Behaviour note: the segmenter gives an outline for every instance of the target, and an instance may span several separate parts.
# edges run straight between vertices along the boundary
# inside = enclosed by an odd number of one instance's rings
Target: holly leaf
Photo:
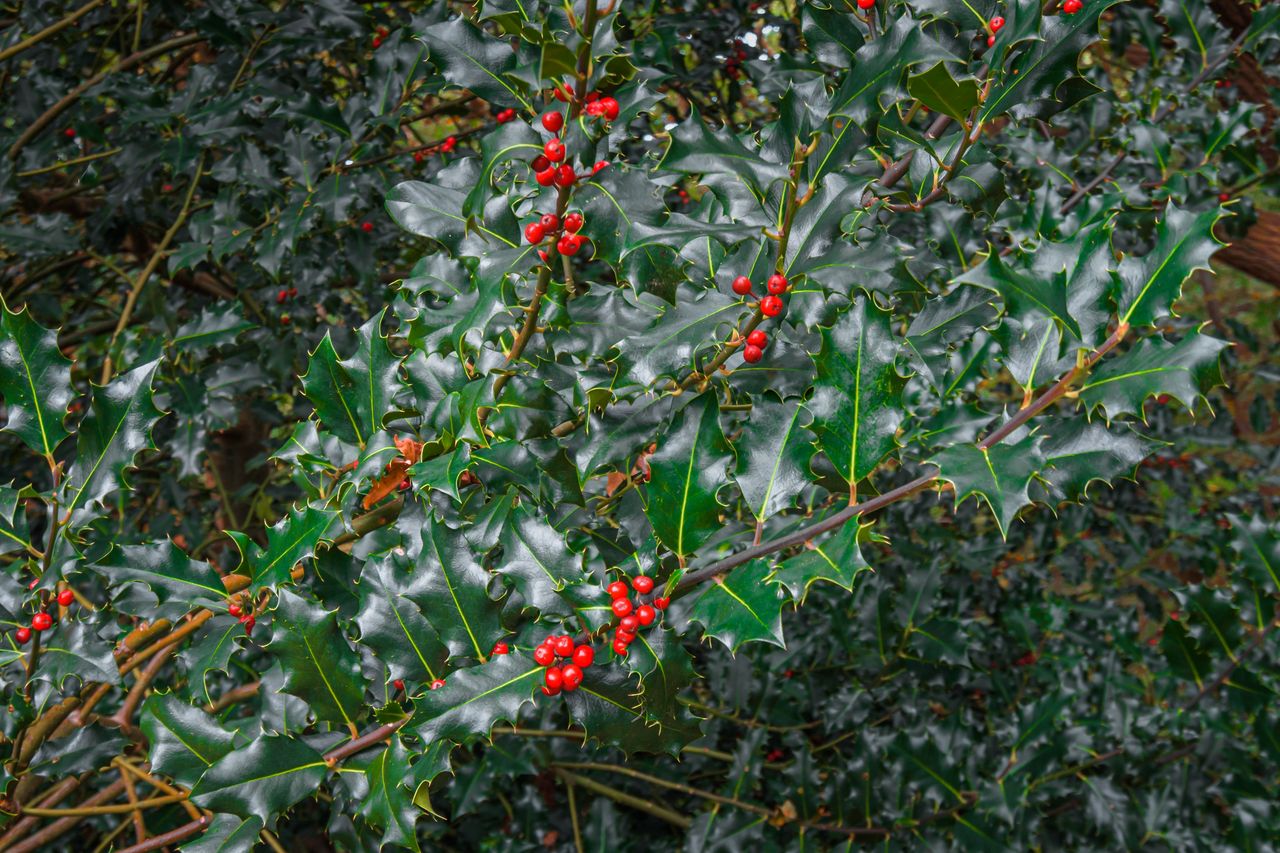
[[[228,535],[235,541],[247,566],[246,572],[253,580],[253,588],[288,583],[295,564],[313,556],[320,543],[326,539],[326,535],[336,524],[339,514],[336,510],[306,504],[301,511],[296,507],[291,507],[289,513],[267,530],[268,547],[264,550],[242,533],[228,530]]]
[[[908,93],[933,111],[949,116],[959,121],[966,120],[971,110],[979,103],[977,81],[971,78],[957,81],[950,74],[945,63],[939,62],[927,71],[910,77],[907,85]]]
[[[382,419],[392,408],[392,402],[403,385],[399,372],[399,361],[392,354],[380,329],[385,309],[357,330],[358,347],[351,358],[339,360],[330,335],[326,336],[311,354],[307,372],[301,379],[304,392],[312,403],[321,422],[328,430],[343,440],[364,447],[382,427]]]
[[[703,624],[705,635],[719,640],[734,653],[744,644],[759,641],[785,648],[781,622],[782,594],[776,585],[765,582],[772,570],[767,562],[757,559],[737,568],[726,575],[712,580],[690,609],[689,619]]]
[[[76,677],[83,684],[98,682],[115,685],[122,681],[109,643],[101,639],[83,622],[69,621],[59,625],[56,631],[51,633],[42,646],[34,678],[47,680],[61,691],[68,677]]]
[[[256,816],[242,818],[227,814],[216,814],[206,830],[198,836],[183,842],[181,849],[182,853],[226,853],[230,851],[251,850],[260,842],[260,835],[264,825],[263,820]]]
[[[1021,508],[1033,502],[1028,494],[1031,481],[1045,465],[1038,438],[1030,436],[1015,444],[1002,443],[985,450],[974,444],[966,443],[943,448],[930,461],[940,469],[939,477],[954,485],[957,506],[971,496],[986,502],[993,512],[1002,536],[1007,537],[1008,527]]]
[[[733,460],[733,451],[723,436],[719,422],[719,408],[714,392],[702,394],[675,415],[670,427],[658,440],[658,450],[648,458],[651,477],[646,489],[646,513],[658,538],[677,555],[683,557],[691,553],[722,527],[722,505],[716,495],[728,480],[726,468]]]
[[[441,524],[433,524],[424,532],[423,553],[417,561],[421,578],[407,595],[419,606],[452,655],[470,656],[485,661],[494,641],[503,634],[499,620],[500,606],[489,596],[488,587],[492,578],[475,557],[463,536]]]
[[[7,407],[7,420],[4,429],[19,436],[30,448],[48,458],[69,433],[64,426],[64,419],[73,395],[71,380],[71,361],[63,356],[57,344],[57,332],[42,327],[33,320],[28,309],[14,314],[0,299],[0,393]]]
[[[151,447],[151,429],[163,414],[152,403],[152,383],[159,360],[138,367],[118,377],[105,386],[93,386],[90,410],[78,429],[76,458],[67,477],[63,510],[68,514],[99,501],[116,489],[130,488],[124,474],[139,451]]]
[[[767,161],[728,129],[712,131],[702,119],[696,108],[691,108],[688,117],[672,130],[670,144],[659,165],[660,169],[687,174],[709,175],[722,174],[734,175],[757,194],[762,193],[775,181],[785,179],[788,170],[784,164]]]
[[[522,504],[514,503],[506,514],[499,539],[502,551],[497,567],[498,573],[510,580],[525,603],[545,616],[568,616],[572,611],[570,604],[558,594],[567,584],[583,578],[578,559],[569,549],[562,534],[533,513]]]
[[[1080,387],[1079,398],[1089,413],[1101,407],[1109,419],[1124,414],[1142,415],[1144,402],[1151,396],[1167,395],[1180,401],[1189,408],[1212,387],[1223,384],[1218,358],[1228,343],[1193,331],[1175,344],[1159,338],[1145,338],[1120,356],[1103,361]]]
[[[799,399],[781,402],[762,396],[753,403],[751,415],[736,446],[738,453],[734,477],[752,514],[761,522],[792,505],[797,495],[809,485],[808,463],[813,451],[810,435],[806,428],[810,419],[808,410],[803,407]]]
[[[370,824],[381,829],[383,833],[379,848],[389,844],[405,847],[415,851],[419,850],[415,828],[416,820],[421,813],[413,802],[413,793],[402,783],[410,774],[408,752],[397,735],[391,739],[390,745],[375,756],[364,771],[369,790],[361,801],[358,811]]]
[[[1121,322],[1134,326],[1152,325],[1170,313],[1175,300],[1180,296],[1183,284],[1196,270],[1210,270],[1209,257],[1223,245],[1213,236],[1213,229],[1221,215],[1221,209],[1215,205],[1198,212],[1178,208],[1171,202],[1157,226],[1155,247],[1140,258],[1128,257],[1119,264],[1116,299]]]
[[[1041,448],[1048,469],[1041,474],[1056,494],[1067,500],[1078,501],[1087,497],[1088,486],[1096,480],[1109,484],[1119,477],[1132,478],[1138,465],[1161,444],[1122,426],[1112,430],[1099,423],[1083,423],[1077,420],[1064,420],[1046,429],[1050,434]]]
[[[21,490],[0,485],[0,556],[21,548],[33,554],[36,550],[31,539]]]
[[[200,352],[205,348],[231,342],[241,333],[255,327],[255,324],[245,319],[239,302],[226,307],[207,307],[202,309],[198,317],[179,326],[170,342],[172,346],[186,352]]]
[[[319,719],[352,725],[362,711],[367,683],[361,672],[358,658],[340,629],[336,614],[306,600],[286,589],[281,589],[275,611],[272,640],[267,648],[281,663],[285,677],[283,691],[305,700]]]
[[[534,693],[543,683],[545,669],[520,653],[513,653],[496,657],[484,664],[466,668],[450,675],[445,686],[425,693],[414,700],[415,713],[408,727],[427,744],[444,738],[465,745],[488,737],[493,726],[502,721],[515,721],[524,705],[532,701]]]
[[[1246,566],[1255,584],[1261,587],[1270,587],[1272,592],[1280,592],[1280,524],[1269,524],[1265,519],[1256,516],[1249,518],[1229,513],[1228,518],[1232,525],[1234,534],[1232,546]]]
[[[154,693],[142,705],[139,725],[149,744],[149,757],[153,770],[171,778],[183,786],[190,787],[216,762],[234,749],[235,733],[225,728],[209,714],[184,702],[172,694]]]
[[[844,524],[827,540],[808,544],[806,550],[783,561],[774,571],[770,581],[786,588],[793,601],[802,604],[810,586],[819,581],[826,581],[851,592],[857,575],[872,568],[861,553],[860,544],[872,541],[871,523],[861,524],[855,522]]]
[[[230,752],[210,766],[191,791],[191,799],[198,805],[216,812],[227,812],[246,819],[260,818],[269,823],[277,815],[318,790],[329,770],[320,753],[300,740],[284,736],[268,735],[258,738],[245,747]]]
[[[1002,260],[999,251],[991,251],[984,262],[953,281],[958,284],[971,284],[997,292],[1004,301],[1006,312],[1024,322],[1041,317],[1049,317],[1070,332],[1077,341],[1083,338],[1082,330],[1068,309],[1068,295],[1065,272],[1048,276],[1018,269]]]
[[[393,677],[415,682],[431,682],[443,674],[449,652],[410,595],[414,583],[421,583],[422,573],[409,573],[388,557],[366,561],[362,571],[359,586],[360,609],[355,619],[361,631],[360,642],[372,650],[391,670]]]
[[[746,308],[743,303],[717,291],[709,291],[697,299],[679,300],[675,306],[666,309],[658,320],[643,333],[629,336],[616,344],[619,365],[629,379],[646,386],[663,376],[681,377],[698,369],[697,354],[722,336],[721,329],[735,324]]]
[[[218,606],[226,599],[227,593],[221,577],[210,563],[193,560],[170,540],[142,545],[116,546],[105,558],[90,566],[115,583],[140,582],[153,591],[161,604],[177,599],[195,606]]]
[[[874,127],[870,123],[884,113],[884,103],[904,96],[900,82],[908,68],[921,63],[955,58],[926,32],[910,15],[900,15],[886,31],[857,50],[851,67],[833,96],[831,115],[846,116],[869,134],[874,135]]]
[[[821,329],[822,347],[816,359],[817,371],[814,394],[806,405],[814,415],[813,426],[819,445],[840,475],[852,486],[869,475],[897,445],[896,434],[903,418],[902,392],[906,381],[896,370],[896,357],[900,346],[889,328],[890,313],[879,309],[866,294],[860,294],[832,326]]]
[[[581,726],[589,739],[606,746],[615,746],[630,754],[641,752],[677,754],[684,745],[700,736],[696,720],[677,708],[667,715],[653,714],[636,676],[618,667],[596,665],[587,670],[582,684],[577,690],[563,694],[571,718]]]
[[[493,104],[521,109],[525,112],[536,112],[516,81],[515,73],[521,65],[521,58],[508,41],[492,37],[460,15],[448,21],[426,27],[420,39],[428,47],[430,60],[441,76],[455,86],[468,89]]]

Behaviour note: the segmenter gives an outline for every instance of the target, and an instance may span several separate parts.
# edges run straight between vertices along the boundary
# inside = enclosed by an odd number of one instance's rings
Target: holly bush
[[[1280,6],[1102,0],[550,3],[537,0],[387,5],[87,0],[7,9],[0,170],[0,384],[7,426],[0,441],[0,692],[0,849],[652,849],[1099,849],[1271,849],[1280,839],[1276,627],[1280,544],[1275,508],[1274,292],[1209,273],[1213,252],[1244,233],[1276,187],[1274,101],[1232,77],[1280,62]]]

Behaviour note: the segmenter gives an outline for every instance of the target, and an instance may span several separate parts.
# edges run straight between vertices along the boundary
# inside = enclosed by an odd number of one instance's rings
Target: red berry
[[[507,643],[503,642],[496,642],[491,653],[494,656],[509,654],[509,647]]]
[[[372,232],[374,227],[372,222],[367,221],[361,224],[362,230],[367,233]]]
[[[544,171],[551,167],[551,161],[544,155],[537,155],[530,164],[533,171],[538,172]]]
[[[625,657],[628,653],[627,648],[627,644],[620,639],[615,639],[612,645],[613,650],[617,655]]]
[[[609,163],[604,160],[600,160],[595,163],[592,170],[593,175],[608,167]]]
[[[559,657],[569,657],[573,653],[575,644],[571,636],[562,636],[556,639],[554,646],[554,650]]]
[[[172,184],[167,183],[162,186],[162,192],[168,193],[173,191],[174,188]]]
[[[537,254],[543,263],[547,263],[549,259],[549,255],[545,250],[539,249]]]
[[[256,624],[256,619],[252,616],[248,616],[243,622],[246,634],[250,636]]]
[[[584,645],[580,645],[575,648],[572,656],[573,662],[577,667],[584,669],[591,666],[594,661],[594,651],[590,646]]]
[[[1066,0],[1063,4],[1063,12],[1068,15],[1073,15],[1080,11],[1083,5],[1081,0]]]
[[[634,633],[638,630],[639,624],[638,618],[633,614],[621,619],[619,623],[619,630]]]
[[[555,653],[553,649],[548,646],[544,645],[538,647],[533,654],[534,659],[539,665],[548,666],[555,660]]]
[[[565,156],[565,148],[562,142],[558,139],[550,139],[544,146],[544,154],[552,163],[557,163],[563,160]]]
[[[996,36],[992,35],[987,38],[987,47],[993,47],[996,41]]]
[[[27,643],[30,639],[32,635],[31,629],[25,627],[21,627],[16,630],[14,635],[17,643],[21,645]]]
[[[505,109],[496,114],[495,119],[497,123],[504,124],[515,118],[514,110],[509,109]]]
[[[625,597],[620,597],[613,600],[611,604],[611,608],[614,614],[620,619],[626,617],[632,612],[633,606],[631,601]]]
[[[582,214],[575,212],[570,212],[565,216],[564,223],[565,230],[574,233],[578,232],[584,224],[584,220]]]
[[[541,123],[546,130],[551,133],[559,133],[564,125],[564,118],[563,114],[557,111],[550,111],[543,114],[541,118]]]
[[[52,627],[53,621],[51,616],[48,613],[42,612],[37,614],[33,617],[31,627],[35,630],[41,632],[46,630]]]
[[[400,679],[393,680],[393,686],[395,690],[401,691],[405,691],[405,686],[404,681]]]
[[[739,276],[733,280],[732,289],[736,294],[746,296],[752,291],[752,285],[750,279],[746,276]]]
[[[653,579],[649,576],[641,575],[632,579],[631,583],[634,590],[638,593],[644,595],[652,592],[654,585]]]
[[[560,225],[560,221],[556,214],[552,213],[546,213],[540,219],[540,224],[546,233],[552,232],[558,229]]]
[[[562,669],[563,689],[566,691],[571,692],[581,685],[583,678],[583,670],[574,664],[568,664]]]
[[[575,255],[579,250],[582,242],[582,238],[575,234],[566,234],[559,239],[556,247],[558,252],[562,255],[571,256]]]
[[[559,694],[560,690],[559,687],[553,690],[548,687],[544,685],[540,688],[545,696],[554,696]]]
[[[636,633],[631,631],[627,631],[620,629],[615,633],[615,638],[629,645],[636,639]]]
[[[545,673],[545,682],[547,687],[555,691],[559,691],[563,684],[563,670],[559,667],[549,667]]]
[[[1218,195],[1219,203],[1225,203],[1229,201],[1231,197],[1229,193],[1223,192]]]
[[[228,606],[228,612],[232,617],[240,618],[242,614],[242,610],[240,606],[233,603]]]
[[[291,324],[291,320],[289,315],[285,314],[280,317],[280,321],[281,325],[285,325],[286,326]]]
[[[627,585],[621,581],[614,581],[607,586],[607,591],[611,599],[615,599],[627,596],[628,592]]]
[[[68,138],[74,138],[76,135],[76,130],[72,127],[67,127],[64,131],[64,135]]]
[[[656,612],[653,606],[647,605],[642,605],[635,610],[635,615],[641,626],[650,626],[656,619]]]
[[[538,184],[545,187],[550,186],[556,181],[557,171],[555,168],[548,168],[535,174],[535,179]]]
[[[288,293],[287,289],[283,289],[278,292],[277,297],[277,303],[282,304],[286,301],[288,297]]]
[[[452,151],[456,148],[457,140],[458,139],[454,136],[447,137],[442,145],[442,150],[447,153]]]
[[[857,4],[859,8],[865,11],[873,8],[875,4],[875,0],[857,0]]]
[[[376,32],[378,36],[384,39],[389,36],[389,30],[386,26],[381,26],[377,28]]]
[[[544,235],[543,227],[538,223],[529,223],[524,230],[524,235],[527,241],[531,244],[539,243],[543,239]]]
[[[653,600],[653,607],[660,611],[665,610],[669,604],[669,599],[665,597],[660,597]]]
[[[430,689],[432,690],[436,690],[444,687],[446,683],[444,679],[436,679],[431,682]]]
[[[556,84],[553,88],[554,97],[561,102],[568,102],[571,96],[571,92],[561,84]]]
[[[288,293],[289,297],[292,298],[298,296],[298,291],[296,287],[290,287]]]
[[[576,173],[572,166],[566,164],[560,166],[556,171],[555,182],[558,186],[565,187],[571,186],[577,179]]]
[[[788,288],[788,282],[785,276],[778,274],[772,274],[767,281],[767,288],[769,293],[773,295],[778,296],[786,292]]]
[[[763,355],[761,348],[748,344],[743,348],[743,357],[746,362],[754,364],[760,361]]]
[[[759,329],[754,329],[746,337],[747,344],[755,346],[762,349],[768,345],[768,337],[766,333]]]
[[[602,112],[608,121],[612,121],[618,118],[620,111],[620,107],[617,101],[611,97],[607,97],[600,100],[602,107]]]
[[[771,317],[775,317],[782,313],[784,307],[781,299],[775,295],[769,295],[760,300],[760,309],[764,316]]]
[[[58,604],[64,607],[69,607],[75,600],[75,596],[72,590],[68,589],[64,589],[58,593],[57,598]]]
[[[995,33],[1002,29],[1005,24],[1005,19],[1001,16],[994,16],[990,21],[990,29],[992,33]]]

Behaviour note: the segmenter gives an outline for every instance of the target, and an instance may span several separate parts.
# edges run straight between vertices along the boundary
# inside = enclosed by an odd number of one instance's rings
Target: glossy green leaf
[[[360,629],[360,643],[372,650],[390,669],[392,677],[415,683],[429,683],[443,674],[448,651],[410,596],[415,583],[421,583],[422,573],[411,573],[390,559],[368,560],[361,574],[359,586],[360,609],[355,619]]]
[[[16,434],[34,451],[48,457],[68,434],[63,422],[73,395],[71,381],[71,362],[63,356],[57,345],[57,333],[38,326],[27,309],[14,314],[0,301],[0,393],[8,410],[5,430]]]
[[[234,732],[224,727],[210,715],[170,694],[155,693],[145,701],[140,710],[139,725],[149,744],[149,758],[153,769],[188,788],[199,780],[206,770],[233,750],[235,739]]]
[[[499,621],[499,606],[489,594],[489,586],[493,578],[481,565],[463,536],[439,524],[433,524],[423,534],[423,550],[417,570],[422,576],[408,595],[421,609],[452,655],[466,656],[481,660],[486,658],[494,642],[503,635]]]
[[[705,393],[685,406],[674,418],[669,429],[658,438],[656,451],[649,459],[651,477],[646,490],[647,501],[645,510],[659,540],[679,556],[689,555],[720,529],[723,506],[718,497],[719,490],[728,482],[727,466],[733,461],[733,451],[725,439],[719,423],[719,408],[714,393]]]
[[[957,120],[965,120],[973,108],[978,105],[978,85],[975,79],[954,80],[945,63],[939,62],[927,71],[909,77],[907,87],[909,94],[935,112],[950,116]]]
[[[667,308],[656,322],[642,334],[630,336],[617,344],[620,365],[632,379],[648,386],[661,377],[682,378],[698,368],[698,355],[710,349],[723,330],[727,330],[746,309],[744,304],[717,292],[708,292],[699,299],[679,302],[676,306]]]
[[[282,736],[263,735],[242,748],[230,752],[211,766],[192,789],[191,798],[196,804],[217,812],[226,812],[247,819],[258,818],[270,822],[279,814],[296,803],[315,793],[327,774],[327,767],[320,753],[300,740]]]
[[[709,583],[690,609],[689,619],[702,624],[706,636],[717,639],[735,653],[744,644],[758,641],[784,647],[781,619],[781,610],[784,600],[781,589],[766,582],[772,568],[763,560],[754,560]]]
[[[442,76],[455,86],[471,90],[488,101],[508,107],[522,108],[526,111],[534,111],[514,73],[519,65],[519,56],[506,41],[493,37],[463,17],[456,17],[448,21],[427,27],[421,37],[429,52],[430,61]]]
[[[1045,464],[1038,438],[1028,437],[1016,443],[1005,442],[984,450],[968,443],[956,445],[942,449],[930,460],[941,470],[940,477],[954,485],[957,506],[972,495],[988,504],[994,514],[1001,534],[1007,536],[1009,527],[1019,511],[1032,502],[1028,490],[1032,480]]]
[[[776,567],[770,580],[785,587],[793,601],[802,602],[807,595],[809,587],[819,581],[826,581],[851,592],[857,575],[872,568],[861,553],[860,544],[873,541],[872,524],[850,522],[842,526],[828,538],[811,543],[804,551],[783,561]]]
[[[308,504],[301,509],[294,507],[267,531],[268,547],[264,550],[243,534],[229,533],[239,548],[246,565],[241,571],[253,578],[254,586],[283,584],[289,582],[291,572],[296,564],[313,556],[319,544],[333,534],[338,515],[337,511]]]
[[[1158,338],[1144,338],[1122,355],[1110,357],[1100,363],[1079,387],[1079,398],[1089,412],[1102,407],[1109,419],[1124,414],[1142,415],[1144,402],[1151,396],[1168,395],[1191,408],[1211,388],[1223,382],[1219,365],[1220,354],[1228,343],[1193,331],[1174,344]]]
[[[1100,423],[1082,423],[1078,421],[1065,421],[1047,428],[1050,433],[1041,448],[1047,468],[1041,475],[1059,495],[1069,500],[1082,500],[1087,497],[1089,485],[1097,480],[1111,485],[1119,477],[1132,478],[1138,465],[1159,447],[1159,443],[1122,426],[1107,427]]]
[[[1155,247],[1140,258],[1128,257],[1120,265],[1117,279],[1118,291],[1116,296],[1121,322],[1136,326],[1151,325],[1171,312],[1172,306],[1181,293],[1184,282],[1197,270],[1209,270],[1209,257],[1222,246],[1213,235],[1213,229],[1221,214],[1216,206],[1197,212],[1170,205],[1156,227],[1157,235]]]
[[[444,739],[464,744],[487,738],[493,726],[502,721],[513,721],[543,683],[545,669],[520,653],[497,656],[486,663],[455,672],[447,678],[445,686],[427,692],[415,700],[415,714],[408,727],[426,743]]]
[[[768,396],[754,401],[751,415],[737,444],[737,465],[734,477],[752,513],[760,522],[790,507],[797,496],[810,482],[808,466],[812,451],[811,434],[804,428],[808,425],[809,413],[798,400],[778,402]]]
[[[999,252],[991,251],[981,265],[955,279],[956,283],[971,284],[989,289],[999,294],[1003,300],[1008,313],[1025,321],[1037,316],[1051,318],[1077,340],[1082,339],[1082,331],[1068,308],[1068,291],[1065,274],[1047,277],[1032,271],[1020,269],[1002,259]]]
[[[196,605],[217,606],[226,598],[226,589],[219,575],[210,564],[193,560],[170,540],[143,545],[126,545],[118,547],[92,567],[116,583],[135,582],[143,583],[154,592],[161,604],[175,599]]]
[[[393,736],[389,746],[374,757],[364,772],[368,783],[368,792],[360,804],[359,813],[372,825],[382,830],[381,845],[394,845],[419,851],[415,828],[416,820],[421,813],[412,801],[413,793],[404,783],[410,772],[408,751],[398,736]]]
[[[285,589],[280,591],[273,619],[273,637],[267,649],[282,663],[285,676],[284,691],[304,699],[320,719],[352,725],[358,718],[363,707],[366,682],[361,672],[358,658],[341,632],[336,614]]]
[[[758,192],[763,192],[775,181],[783,179],[786,175],[786,165],[767,161],[730,131],[724,129],[713,131],[706,124],[696,110],[692,110],[689,116],[672,131],[670,143],[659,166],[665,170],[696,174],[731,174]]]

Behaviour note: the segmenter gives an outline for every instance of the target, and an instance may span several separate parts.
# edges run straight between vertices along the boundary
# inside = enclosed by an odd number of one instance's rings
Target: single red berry
[[[560,221],[557,215],[553,213],[546,213],[541,216],[539,222],[545,232],[550,233],[559,229],[560,225]]]
[[[444,679],[436,679],[431,682],[430,689],[432,690],[436,690],[441,688],[445,686],[446,682]]]
[[[542,693],[547,696],[554,696],[560,693],[559,687],[553,690],[545,685],[544,684],[541,688]]]
[[[617,655],[625,657],[628,653],[627,644],[620,639],[615,639],[612,645],[613,650]]]
[[[594,661],[594,651],[590,646],[584,645],[579,645],[574,650],[572,657],[574,664],[580,668],[584,669],[591,666]]]
[[[643,574],[632,579],[631,583],[634,590],[638,593],[644,595],[649,594],[654,589],[654,580],[650,577]]]
[[[619,630],[634,633],[638,630],[639,624],[639,619],[633,614],[621,619],[619,623]]]
[[[400,482],[399,489],[402,491],[408,491],[411,487],[411,483],[410,479],[406,478]]]
[[[1063,4],[1063,12],[1068,15],[1073,15],[1077,13],[1081,10],[1083,5],[1081,0],[1066,0]]]
[[[640,625],[647,626],[651,625],[656,620],[656,611],[651,605],[642,605],[635,610],[635,615]]]
[[[37,614],[33,617],[31,626],[34,630],[42,632],[52,627],[53,621],[51,616],[48,613],[42,612]]]
[[[228,606],[228,613],[233,617],[240,618],[242,614],[242,608],[237,604],[233,603]]]
[[[550,167],[535,174],[535,179],[538,184],[545,187],[550,186],[556,181],[557,171],[554,167]]]
[[[281,325],[285,325],[286,326],[291,324],[291,320],[289,315],[285,314],[280,317],[280,321]]]
[[[990,21],[990,29],[992,33],[999,32],[1005,24],[1005,19],[1001,16],[993,16]]]
[[[75,596],[73,591],[69,589],[64,589],[57,594],[57,601],[60,606],[67,607],[71,606],[75,600]]]
[[[633,608],[632,602],[627,597],[620,597],[613,600],[611,604],[611,608],[614,614],[620,619],[625,617],[631,613]]]
[[[1174,621],[1180,621],[1180,614],[1177,610],[1170,612],[1170,618]]]
[[[292,298],[296,297],[298,295],[298,291],[296,287],[290,287],[288,293],[289,297]]]
[[[601,98],[600,102],[603,106],[602,113],[608,121],[613,121],[617,119],[620,113],[620,107],[617,101],[611,97]]]
[[[546,130],[551,133],[559,133],[564,125],[564,117],[562,113],[558,111],[550,111],[543,114],[541,118],[541,123]]]
[[[404,692],[405,686],[404,681],[400,679],[393,680],[393,685],[394,689]]]
[[[556,248],[561,255],[570,256],[575,255],[581,247],[582,239],[579,235],[573,234],[565,234],[558,240]]]
[[[375,36],[372,40],[372,47],[375,49],[380,48],[383,42],[382,37]]]
[[[584,98],[585,103],[594,103],[602,99],[598,91],[593,91],[586,94]]]
[[[750,294],[752,287],[750,279],[746,276],[738,276],[733,280],[732,289],[736,294],[744,296]]]
[[[608,161],[600,160],[595,163],[592,170],[593,175],[608,167],[609,165]]]
[[[162,185],[162,192],[167,193],[172,192],[174,188],[172,184],[168,183]]]
[[[669,599],[665,597],[658,597],[653,600],[653,607],[660,611],[665,610],[669,604]]]
[[[552,666],[547,669],[544,675],[546,686],[551,689],[557,691],[563,686],[563,672],[561,668]]]
[[[755,329],[748,334],[746,340],[748,344],[762,349],[768,345],[768,336],[763,330]]]
[[[540,223],[529,223],[524,230],[524,235],[527,241],[531,244],[539,243],[544,238],[544,230]]]
[[[761,299],[760,304],[760,311],[767,317],[775,317],[782,313],[784,307],[781,299],[775,295],[769,295]]]
[[[767,283],[767,289],[771,295],[779,296],[787,291],[788,287],[788,281],[786,277],[780,274],[775,273],[768,278]]]
[[[615,634],[616,639],[620,640],[629,646],[636,638],[636,633],[631,631],[627,631],[620,629]]]
[[[574,233],[578,232],[584,224],[584,220],[582,214],[577,212],[569,212],[564,219],[564,226],[565,230]]]
[[[875,4],[875,0],[857,0],[857,4],[859,8],[865,11],[873,8]]]
[[[555,651],[549,646],[543,645],[534,650],[533,656],[535,661],[540,665],[547,666],[554,662],[555,658]]]
[[[544,154],[552,163],[558,163],[564,159],[565,155],[565,148],[562,142],[558,139],[550,139],[544,146]]]
[[[17,643],[21,645],[27,643],[30,639],[32,635],[31,629],[26,627],[21,627],[16,630],[14,635]]]
[[[278,292],[277,297],[277,303],[282,304],[286,301],[288,297],[288,293],[287,289],[283,289]]]
[[[551,165],[551,161],[544,155],[540,154],[534,158],[530,165],[534,172],[539,172],[547,170]]]
[[[1225,203],[1229,201],[1231,197],[1229,193],[1223,192],[1218,195],[1219,203]]]
[[[554,97],[561,102],[568,102],[571,97],[571,93],[569,89],[561,84],[557,83],[553,88]]]
[[[996,37],[993,35],[987,37],[987,47],[993,47],[996,41]]]
[[[426,153],[422,150],[418,150],[413,153],[413,159],[415,163],[420,163],[424,162],[426,158]]]
[[[555,641],[554,650],[559,657],[568,657],[572,655],[575,645],[572,637],[566,636],[561,636]]]
[[[390,32],[388,28],[384,26],[381,26],[377,28],[376,32],[378,36],[384,39],[388,37]]]
[[[628,595],[628,589],[626,583],[619,581],[614,581],[607,586],[607,591],[611,599],[617,599]]]
[[[555,182],[558,186],[567,187],[575,183],[577,179],[576,173],[572,166],[565,164],[556,169]]]
[[[491,653],[493,656],[505,655],[509,653],[509,647],[507,643],[499,641],[495,644]]]
[[[72,127],[67,127],[64,131],[64,135],[68,138],[74,138],[76,135],[76,130]]]
[[[361,227],[364,232],[368,233],[373,231],[374,227],[372,222],[367,221],[362,223]]]
[[[583,670],[574,664],[569,664],[562,668],[562,684],[565,691],[571,692],[581,685],[583,678]]]
[[[763,355],[763,351],[759,347],[748,344],[743,348],[743,359],[748,363],[754,364],[760,361]]]
[[[545,250],[539,249],[538,252],[539,257],[543,263],[547,263],[549,260],[549,255]]]
[[[248,616],[243,622],[246,635],[251,635],[253,630],[256,625],[256,619],[252,616]]]

